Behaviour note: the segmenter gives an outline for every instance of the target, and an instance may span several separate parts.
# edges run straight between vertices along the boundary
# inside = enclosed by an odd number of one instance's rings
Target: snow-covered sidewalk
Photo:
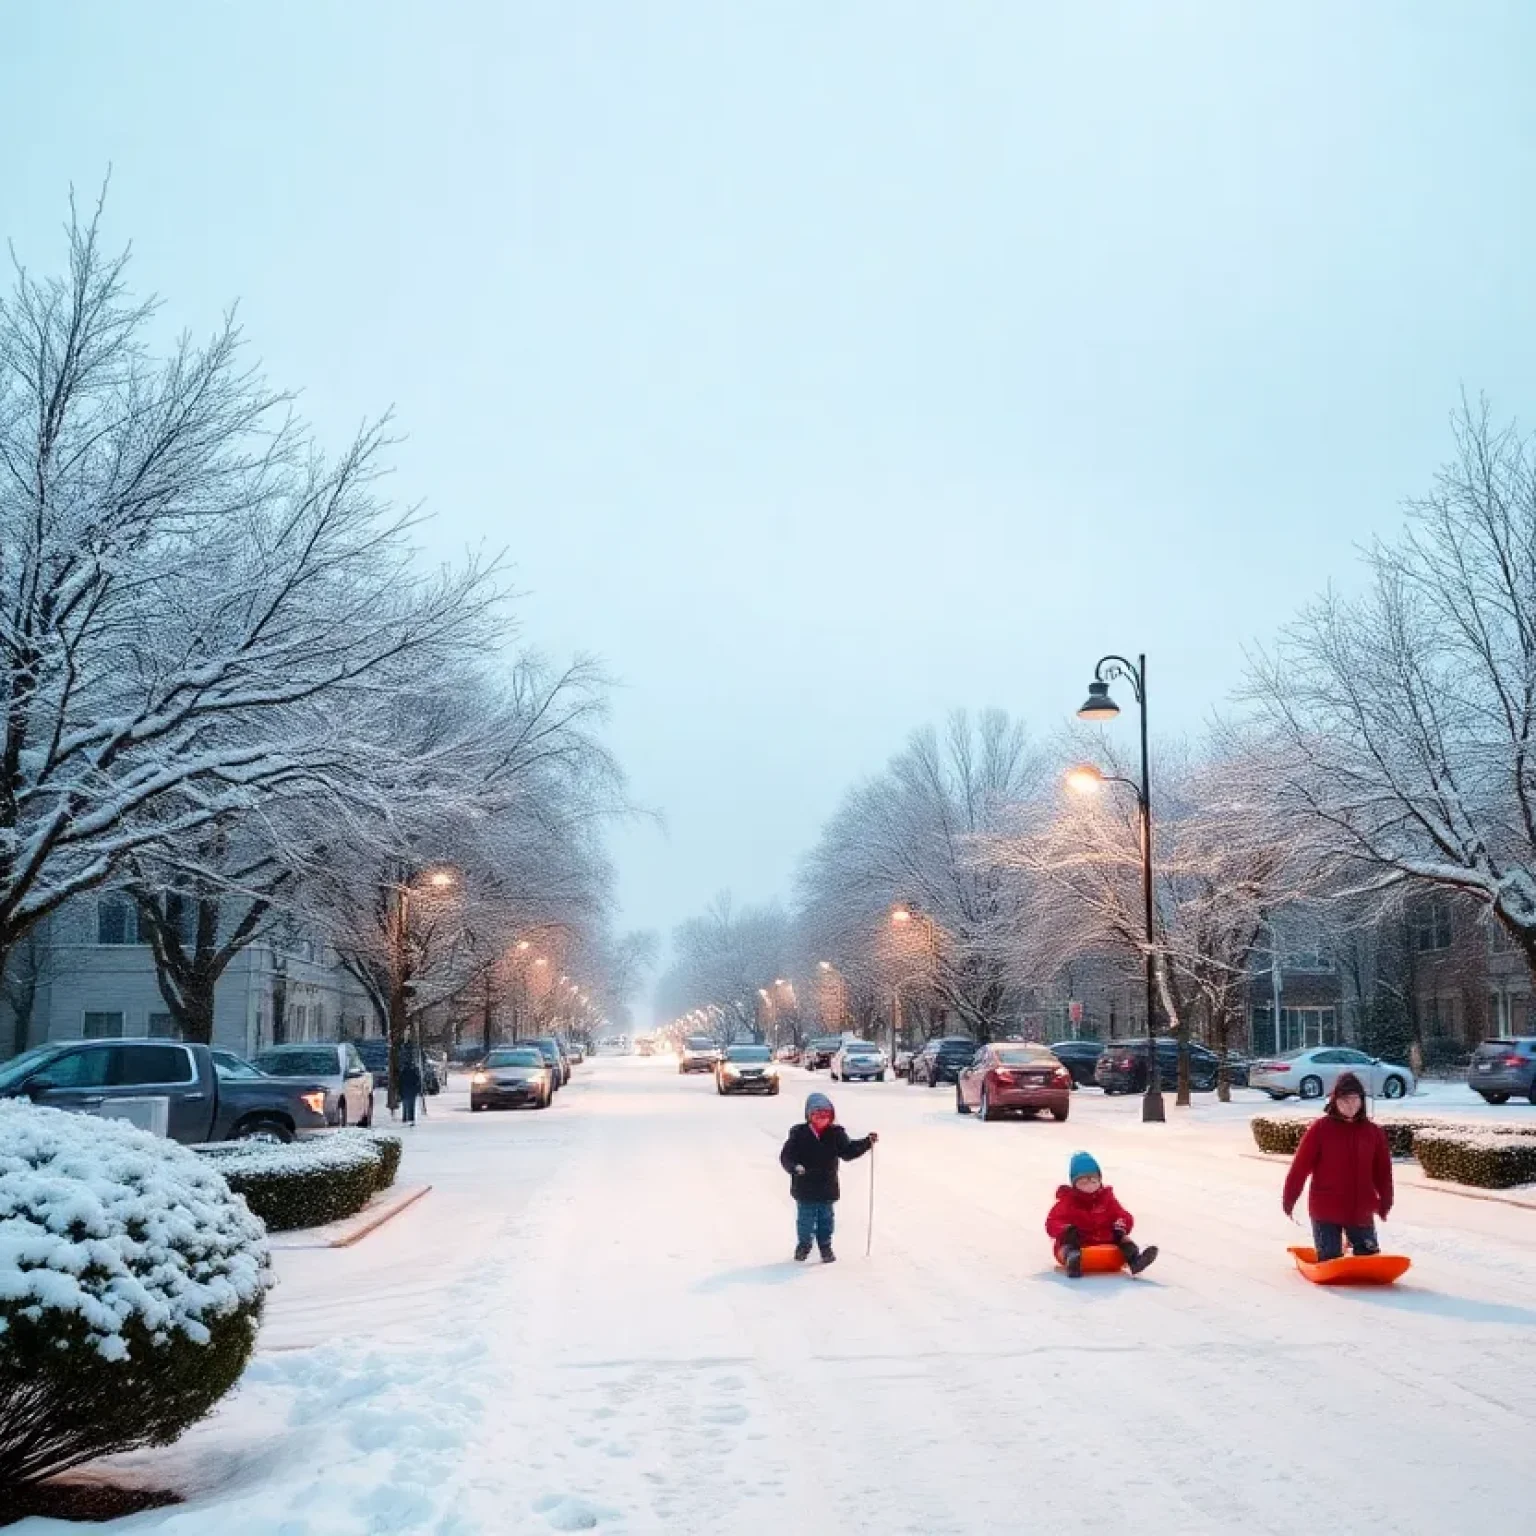
[[[792,1211],[775,1155],[810,1080],[792,1073],[780,1099],[719,1100],[709,1078],[681,1078],[660,1062],[598,1060],[546,1112],[471,1116],[461,1094],[438,1099],[408,1145],[403,1178],[435,1186],[431,1195],[352,1249],[284,1251],[260,1354],[237,1397],[178,1447],[129,1459],[136,1480],[185,1489],[189,1503],[122,1521],[112,1529],[192,1536],[340,1536],[368,1532],[771,1532],[801,1529],[879,1533],[1038,1531],[1302,1532],[1321,1524],[1439,1534],[1526,1520],[1524,1440],[1536,1403],[1527,1363],[1536,1340],[1536,1213],[1406,1187],[1385,1237],[1416,1263],[1405,1284],[1385,1292],[1321,1291],[1299,1279],[1283,1250],[1301,1234],[1279,1214],[1277,1168],[1246,1157],[1249,1104],[1174,1112],[1167,1127],[1140,1126],[1137,1101],[1077,1094],[1071,1121],[987,1124],[954,1115],[952,1094],[889,1084],[832,1088],[849,1129],[880,1128],[874,1258],[863,1258],[869,1162],[846,1169],[837,1266],[791,1265]],[[1054,1272],[1040,1224],[1071,1150],[1089,1147],[1164,1258],[1144,1278],[1068,1281]],[[78,1530],[31,1520],[19,1532]]]

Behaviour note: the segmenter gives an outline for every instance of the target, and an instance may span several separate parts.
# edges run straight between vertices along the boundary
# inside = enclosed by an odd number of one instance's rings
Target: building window
[[[178,1034],[173,1015],[168,1012],[151,1012],[148,1016],[147,1035],[152,1038],[175,1039]]]
[[[1421,953],[1440,951],[1450,948],[1452,940],[1452,928],[1449,904],[1442,898],[1436,897],[1423,904],[1415,914],[1413,928],[1415,949]]]
[[[121,1038],[124,1031],[124,1014],[120,1011],[86,1011],[83,1017],[83,1038],[90,1039]]]
[[[1330,946],[1320,940],[1282,953],[1281,964],[1282,971],[1302,973],[1332,973],[1335,967],[1334,957]]]
[[[1314,1047],[1337,1045],[1338,1033],[1336,1010],[1332,1007],[1282,1007],[1280,1011],[1280,1027],[1276,1047],[1279,1052],[1295,1051]]]
[[[97,944],[105,946],[136,945],[139,941],[136,905],[128,898],[121,895],[107,895],[97,899]]]

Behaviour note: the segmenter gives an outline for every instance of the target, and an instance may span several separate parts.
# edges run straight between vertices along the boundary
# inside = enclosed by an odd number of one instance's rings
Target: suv
[[[389,1043],[383,1036],[361,1038],[352,1042],[359,1056],[373,1077],[375,1087],[387,1089],[389,1075],[388,1071]],[[442,1092],[443,1080],[431,1053],[423,1053],[419,1058],[423,1092],[431,1096]]]
[[[930,1039],[913,1058],[909,1072],[909,1084],[923,1083],[931,1089],[944,1082],[957,1083],[962,1070],[974,1060],[980,1047],[969,1037],[956,1036]]]
[[[713,1073],[721,1058],[721,1054],[714,1040],[708,1037],[696,1036],[686,1038],[680,1052],[678,1070],[680,1074],[704,1072]]]
[[[541,1053],[551,1074],[551,1091],[557,1091],[569,1081],[570,1071],[556,1037],[539,1037],[512,1043],[515,1048],[535,1049]]]
[[[1080,1039],[1076,1040],[1065,1040],[1051,1044],[1049,1049],[1066,1068],[1072,1076],[1074,1088],[1096,1083],[1095,1072],[1098,1061],[1104,1050],[1104,1044],[1094,1040]]]
[[[1148,1040],[1144,1038],[1109,1042],[1098,1059],[1094,1079],[1107,1095],[1145,1092],[1148,1080]],[[1220,1057],[1205,1047],[1190,1041],[1188,1046],[1191,1089],[1202,1092],[1213,1091],[1217,1085]],[[1174,1087],[1178,1079],[1179,1042],[1171,1036],[1160,1036],[1157,1041],[1160,1083],[1165,1090]]]
[[[1536,1037],[1485,1039],[1474,1053],[1468,1069],[1468,1086],[1491,1104],[1503,1104],[1514,1094],[1524,1095],[1536,1105]]]
[[[803,1051],[801,1064],[807,1069],[813,1071],[830,1066],[831,1061],[843,1044],[842,1036],[816,1037],[807,1043]]]

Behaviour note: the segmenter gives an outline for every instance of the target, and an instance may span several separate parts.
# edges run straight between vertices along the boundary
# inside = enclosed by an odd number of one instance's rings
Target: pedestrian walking
[[[1339,1076],[1324,1112],[1308,1129],[1298,1147],[1284,1185],[1283,1210],[1290,1217],[1304,1186],[1310,1178],[1309,1207],[1317,1262],[1342,1258],[1345,1239],[1356,1256],[1380,1253],[1374,1218],[1387,1218],[1395,1199],[1390,1147],[1385,1132],[1367,1117],[1364,1087],[1354,1072]]]
[[[868,1154],[879,1140],[876,1132],[855,1140],[835,1120],[835,1109],[829,1097],[814,1091],[806,1100],[804,1121],[792,1128],[780,1154],[780,1164],[791,1177],[791,1193],[797,1205],[795,1261],[804,1262],[815,1240],[823,1263],[835,1262],[832,1240],[835,1223],[835,1205],[840,1197],[839,1164]]]
[[[413,1127],[416,1119],[416,1108],[422,1086],[422,1075],[415,1051],[409,1051],[402,1056],[399,1063],[397,1080],[404,1124]]]

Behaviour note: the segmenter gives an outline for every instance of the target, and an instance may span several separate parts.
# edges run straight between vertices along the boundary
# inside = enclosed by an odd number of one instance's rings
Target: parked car
[[[799,1062],[801,1054],[800,1048],[794,1044],[788,1044],[780,1047],[776,1053],[776,1060],[785,1064],[795,1064]]]
[[[1413,1092],[1417,1083],[1410,1067],[1386,1062],[1353,1048],[1323,1046],[1306,1049],[1254,1064],[1250,1072],[1250,1084],[1278,1099],[1293,1095],[1313,1100],[1325,1097],[1343,1072],[1355,1072],[1370,1094],[1391,1099],[1401,1098]]]
[[[290,1141],[299,1135],[323,1131],[329,1123],[329,1089],[323,1082],[301,1079],[275,1080],[231,1052],[215,1053],[205,1046],[159,1040],[100,1040],[48,1043],[0,1065],[0,1097],[25,1097],[50,1108],[134,1118],[128,1100],[166,1100],[166,1134],[184,1144],[247,1139]]]
[[[859,1040],[846,1040],[829,1063],[830,1076],[837,1081],[886,1081],[890,1063],[883,1050],[873,1043]]]
[[[1031,1118],[1046,1109],[1058,1122],[1069,1118],[1073,1079],[1070,1071],[1050,1049],[1040,1045],[1020,1043],[995,1043],[979,1048],[970,1063],[960,1072],[956,1084],[956,1107],[958,1114],[978,1113],[985,1122],[1013,1112]]]
[[[358,1054],[371,1074],[376,1089],[388,1092],[388,1041],[382,1037],[367,1037],[353,1042]],[[432,1096],[441,1093],[446,1079],[446,1072],[440,1073],[431,1053],[424,1053],[419,1057],[423,1092]]]
[[[903,1047],[897,1049],[892,1059],[892,1072],[897,1077],[909,1077],[911,1065],[915,1053],[911,1048]]]
[[[767,1045],[732,1045],[725,1049],[715,1069],[717,1091],[722,1095],[739,1092],[761,1092],[776,1095],[779,1091],[779,1074],[770,1049]]]
[[[487,1054],[482,1042],[466,1042],[453,1047],[449,1054],[450,1064],[460,1070],[474,1070]]]
[[[713,1073],[721,1058],[721,1053],[714,1040],[708,1037],[696,1036],[686,1038],[679,1054],[679,1074],[687,1074],[703,1072]]]
[[[437,1086],[429,1088],[429,1092],[438,1093],[447,1088],[449,1079],[449,1063],[447,1053],[439,1048],[427,1049],[423,1054],[426,1066],[431,1077],[435,1078]]]
[[[931,1089],[941,1083],[957,1081],[959,1074],[976,1056],[978,1045],[972,1038],[961,1036],[931,1038],[913,1059],[909,1080],[912,1084],[921,1083]]]
[[[1523,1095],[1536,1105],[1536,1036],[1483,1040],[1474,1053],[1468,1071],[1468,1085],[1490,1104],[1504,1104],[1513,1095]]]
[[[841,1047],[843,1042],[840,1036],[815,1037],[807,1043],[802,1054],[802,1063],[808,1070],[815,1071],[829,1066],[834,1056]]]
[[[536,1109],[548,1109],[554,1094],[554,1071],[542,1051],[532,1046],[517,1045],[495,1047],[471,1076],[470,1105],[472,1113],[487,1109],[527,1105]]]
[[[572,1065],[583,1064],[587,1057],[587,1049],[584,1042],[577,1040],[572,1040],[566,1043],[566,1052]]]
[[[571,1074],[569,1064],[560,1048],[559,1041],[554,1037],[538,1037],[533,1039],[515,1043],[521,1046],[533,1048],[541,1052],[552,1073],[552,1090],[557,1091],[568,1083]]]
[[[253,1060],[258,1069],[270,1076],[284,1078],[303,1077],[324,1083],[329,1095],[327,1110],[328,1122],[338,1127],[371,1125],[373,1120],[374,1080],[352,1042],[294,1043],[271,1047],[258,1053]]]
[[[1073,1087],[1096,1084],[1095,1070],[1099,1058],[1104,1050],[1103,1042],[1083,1039],[1058,1041],[1048,1048],[1067,1069],[1073,1080]]]
[[[1108,1042],[1095,1067],[1095,1080],[1107,1095],[1145,1092],[1148,1078],[1148,1040],[1144,1037],[1139,1039],[1117,1040]],[[1212,1091],[1216,1088],[1219,1057],[1205,1047],[1192,1042],[1188,1045],[1191,1089],[1202,1092]],[[1172,1089],[1177,1085],[1179,1044],[1174,1037],[1160,1036],[1157,1040],[1160,1082],[1163,1089]]]
[[[1252,1059],[1236,1051],[1228,1051],[1225,1056],[1225,1070],[1229,1086],[1246,1088],[1250,1086],[1250,1075],[1253,1064]]]

